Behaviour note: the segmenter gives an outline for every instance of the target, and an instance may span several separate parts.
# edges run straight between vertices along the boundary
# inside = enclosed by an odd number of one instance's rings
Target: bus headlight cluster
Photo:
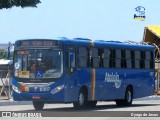
[[[64,88],[64,85],[60,85],[62,86],[59,86],[55,88],[50,92],[53,94],[54,94],[58,92]]]
[[[20,93],[21,93],[21,90],[17,87],[14,85],[12,85],[12,88],[15,92]]]

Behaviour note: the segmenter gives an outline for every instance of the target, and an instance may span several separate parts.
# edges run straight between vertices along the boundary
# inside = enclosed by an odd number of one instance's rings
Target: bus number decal
[[[47,87],[40,87],[40,92],[46,92],[50,91],[50,87],[46,86]]]

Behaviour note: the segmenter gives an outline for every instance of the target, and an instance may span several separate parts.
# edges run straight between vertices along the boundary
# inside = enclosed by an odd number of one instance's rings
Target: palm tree
[[[0,0],[0,9],[7,8],[5,9],[12,8],[14,6],[19,7],[23,7],[21,8],[28,7],[37,7],[37,3],[38,4],[42,2],[39,0]]]

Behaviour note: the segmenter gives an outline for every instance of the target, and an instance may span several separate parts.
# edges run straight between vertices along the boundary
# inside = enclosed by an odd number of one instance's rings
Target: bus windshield
[[[59,78],[62,74],[63,69],[62,58],[62,51],[60,50],[43,49],[39,50],[39,49],[37,50],[33,49],[35,50],[19,50],[15,51],[14,64],[14,76],[17,78],[32,78],[36,79],[45,78]]]

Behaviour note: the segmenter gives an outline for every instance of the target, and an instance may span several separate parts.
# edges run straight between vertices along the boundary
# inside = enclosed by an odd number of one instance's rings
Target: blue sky
[[[144,31],[144,27],[148,25],[160,25],[160,15],[158,14],[160,10],[160,0],[41,0],[42,4],[38,4],[38,8],[26,8],[22,9],[21,7],[14,7],[10,9],[4,9],[0,10],[0,43],[5,43],[12,42],[12,43],[19,39],[40,38],[48,38],[50,39],[58,37],[64,37],[73,38],[80,37],[93,39],[114,40],[123,41],[128,40],[137,41],[137,42],[142,40]],[[145,9],[146,21],[136,21],[132,18],[136,12],[134,9],[138,6],[143,6],[146,10]]]

